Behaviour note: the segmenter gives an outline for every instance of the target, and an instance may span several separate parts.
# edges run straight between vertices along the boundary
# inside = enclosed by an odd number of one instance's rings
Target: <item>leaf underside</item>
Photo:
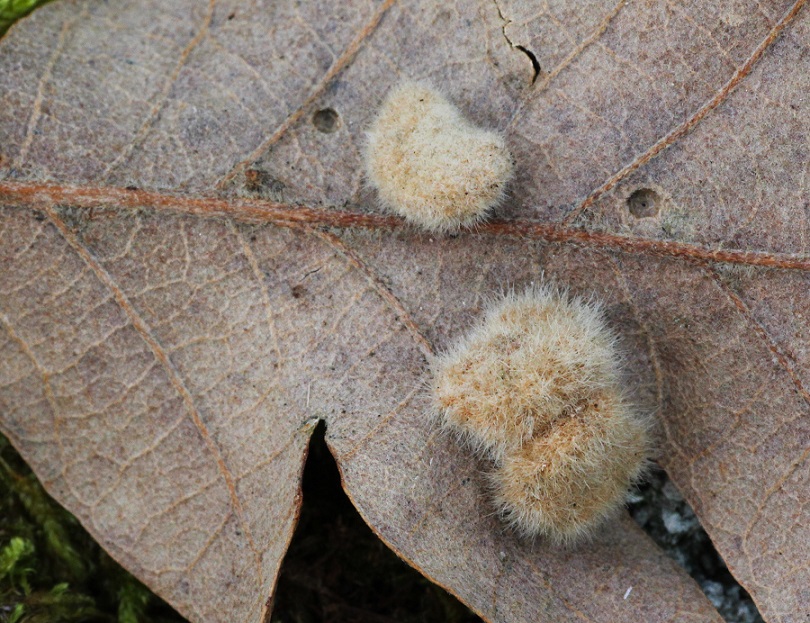
[[[355,3],[123,2],[108,4],[59,0],[13,26],[0,45],[0,425],[53,495],[79,518],[112,555],[193,621],[263,620],[299,510],[301,469],[314,422],[322,419],[348,495],[373,530],[401,556],[491,621],[719,621],[702,592],[626,516],[601,531],[593,542],[568,550],[519,540],[501,525],[487,501],[483,464],[427,424],[426,359],[464,331],[497,292],[550,279],[602,300],[628,358],[628,382],[638,403],[660,419],[660,462],[691,504],[723,557],[769,622],[798,621],[810,611],[810,583],[808,334],[808,131],[805,95],[810,85],[810,15],[803,2],[697,2],[548,2],[377,2]],[[363,180],[360,153],[364,131],[388,88],[404,76],[433,81],[478,124],[502,129],[519,167],[507,201],[491,224],[449,239],[422,234],[379,212]]]

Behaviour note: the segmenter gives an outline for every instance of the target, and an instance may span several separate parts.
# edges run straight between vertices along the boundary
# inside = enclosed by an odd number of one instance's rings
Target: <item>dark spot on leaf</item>
[[[258,192],[265,185],[269,178],[268,174],[266,172],[256,169],[248,169],[245,173],[245,185],[246,189],[252,192]]]
[[[634,191],[627,200],[628,209],[633,216],[640,218],[657,216],[660,208],[660,196],[654,191],[648,188],[645,188]]]
[[[291,293],[294,298],[298,299],[305,295],[307,291],[303,285],[298,284],[291,288]]]
[[[315,112],[312,118],[312,123],[320,132],[327,133],[335,132],[340,126],[340,118],[337,112],[331,108],[325,108]]]

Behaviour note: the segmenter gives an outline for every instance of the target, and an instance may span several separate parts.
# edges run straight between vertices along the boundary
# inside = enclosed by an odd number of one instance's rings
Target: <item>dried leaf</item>
[[[491,621],[653,621],[720,620],[694,583],[627,518],[601,532],[593,544],[569,550],[519,541],[491,515],[480,464],[426,423],[425,357],[464,331],[493,292],[550,278],[601,297],[628,353],[636,398],[662,420],[661,462],[689,500],[731,569],[771,622],[797,621],[810,610],[808,493],[810,433],[807,231],[808,35],[810,21],[804,0],[724,3],[567,2],[357,3],[318,5],[124,1],[113,4],[59,0],[15,25],[0,43],[0,385],[0,424],[52,493],[126,566],[194,621],[263,620],[297,515],[301,470],[313,422],[322,418],[347,491],[366,521],[395,551]],[[379,212],[362,179],[361,136],[386,92],[402,76],[433,81],[478,125],[502,129],[519,167],[498,221],[452,238],[430,238]]]

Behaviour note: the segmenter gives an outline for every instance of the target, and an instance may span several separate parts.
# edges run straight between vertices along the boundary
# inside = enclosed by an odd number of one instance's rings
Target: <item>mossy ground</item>
[[[184,620],[108,556],[71,514],[66,511],[47,495],[36,478],[5,437],[0,436],[0,623],[63,623],[100,622],[137,623],[148,621],[159,623],[172,623]]]
[[[0,0],[0,36],[3,35],[13,22],[26,15],[36,8],[52,0]]]

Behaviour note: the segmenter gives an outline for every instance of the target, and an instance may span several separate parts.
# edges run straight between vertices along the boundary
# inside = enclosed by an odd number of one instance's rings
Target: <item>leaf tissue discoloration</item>
[[[116,557],[193,621],[262,621],[298,514],[300,477],[311,421],[323,420],[348,493],[368,524],[400,555],[491,621],[717,621],[719,617],[694,583],[626,518],[601,530],[590,545],[569,550],[517,538],[494,518],[479,464],[426,423],[428,360],[477,320],[495,293],[552,279],[579,295],[598,295],[629,362],[632,396],[660,420],[661,463],[692,505],[732,572],[751,593],[768,623],[787,623],[808,613],[808,451],[810,447],[807,162],[810,15],[805,0],[738,0],[732,3],[465,0],[450,7],[434,2],[265,3],[124,1],[111,5],[62,0],[36,11],[0,40],[0,425],[51,491]],[[363,134],[391,86],[406,78],[439,84],[473,124],[500,130],[517,164],[507,199],[479,229],[448,238],[418,232],[378,210],[361,172]],[[527,59],[513,44],[533,51],[542,70],[533,85],[526,79]],[[656,194],[655,208],[627,201],[642,188]]]

